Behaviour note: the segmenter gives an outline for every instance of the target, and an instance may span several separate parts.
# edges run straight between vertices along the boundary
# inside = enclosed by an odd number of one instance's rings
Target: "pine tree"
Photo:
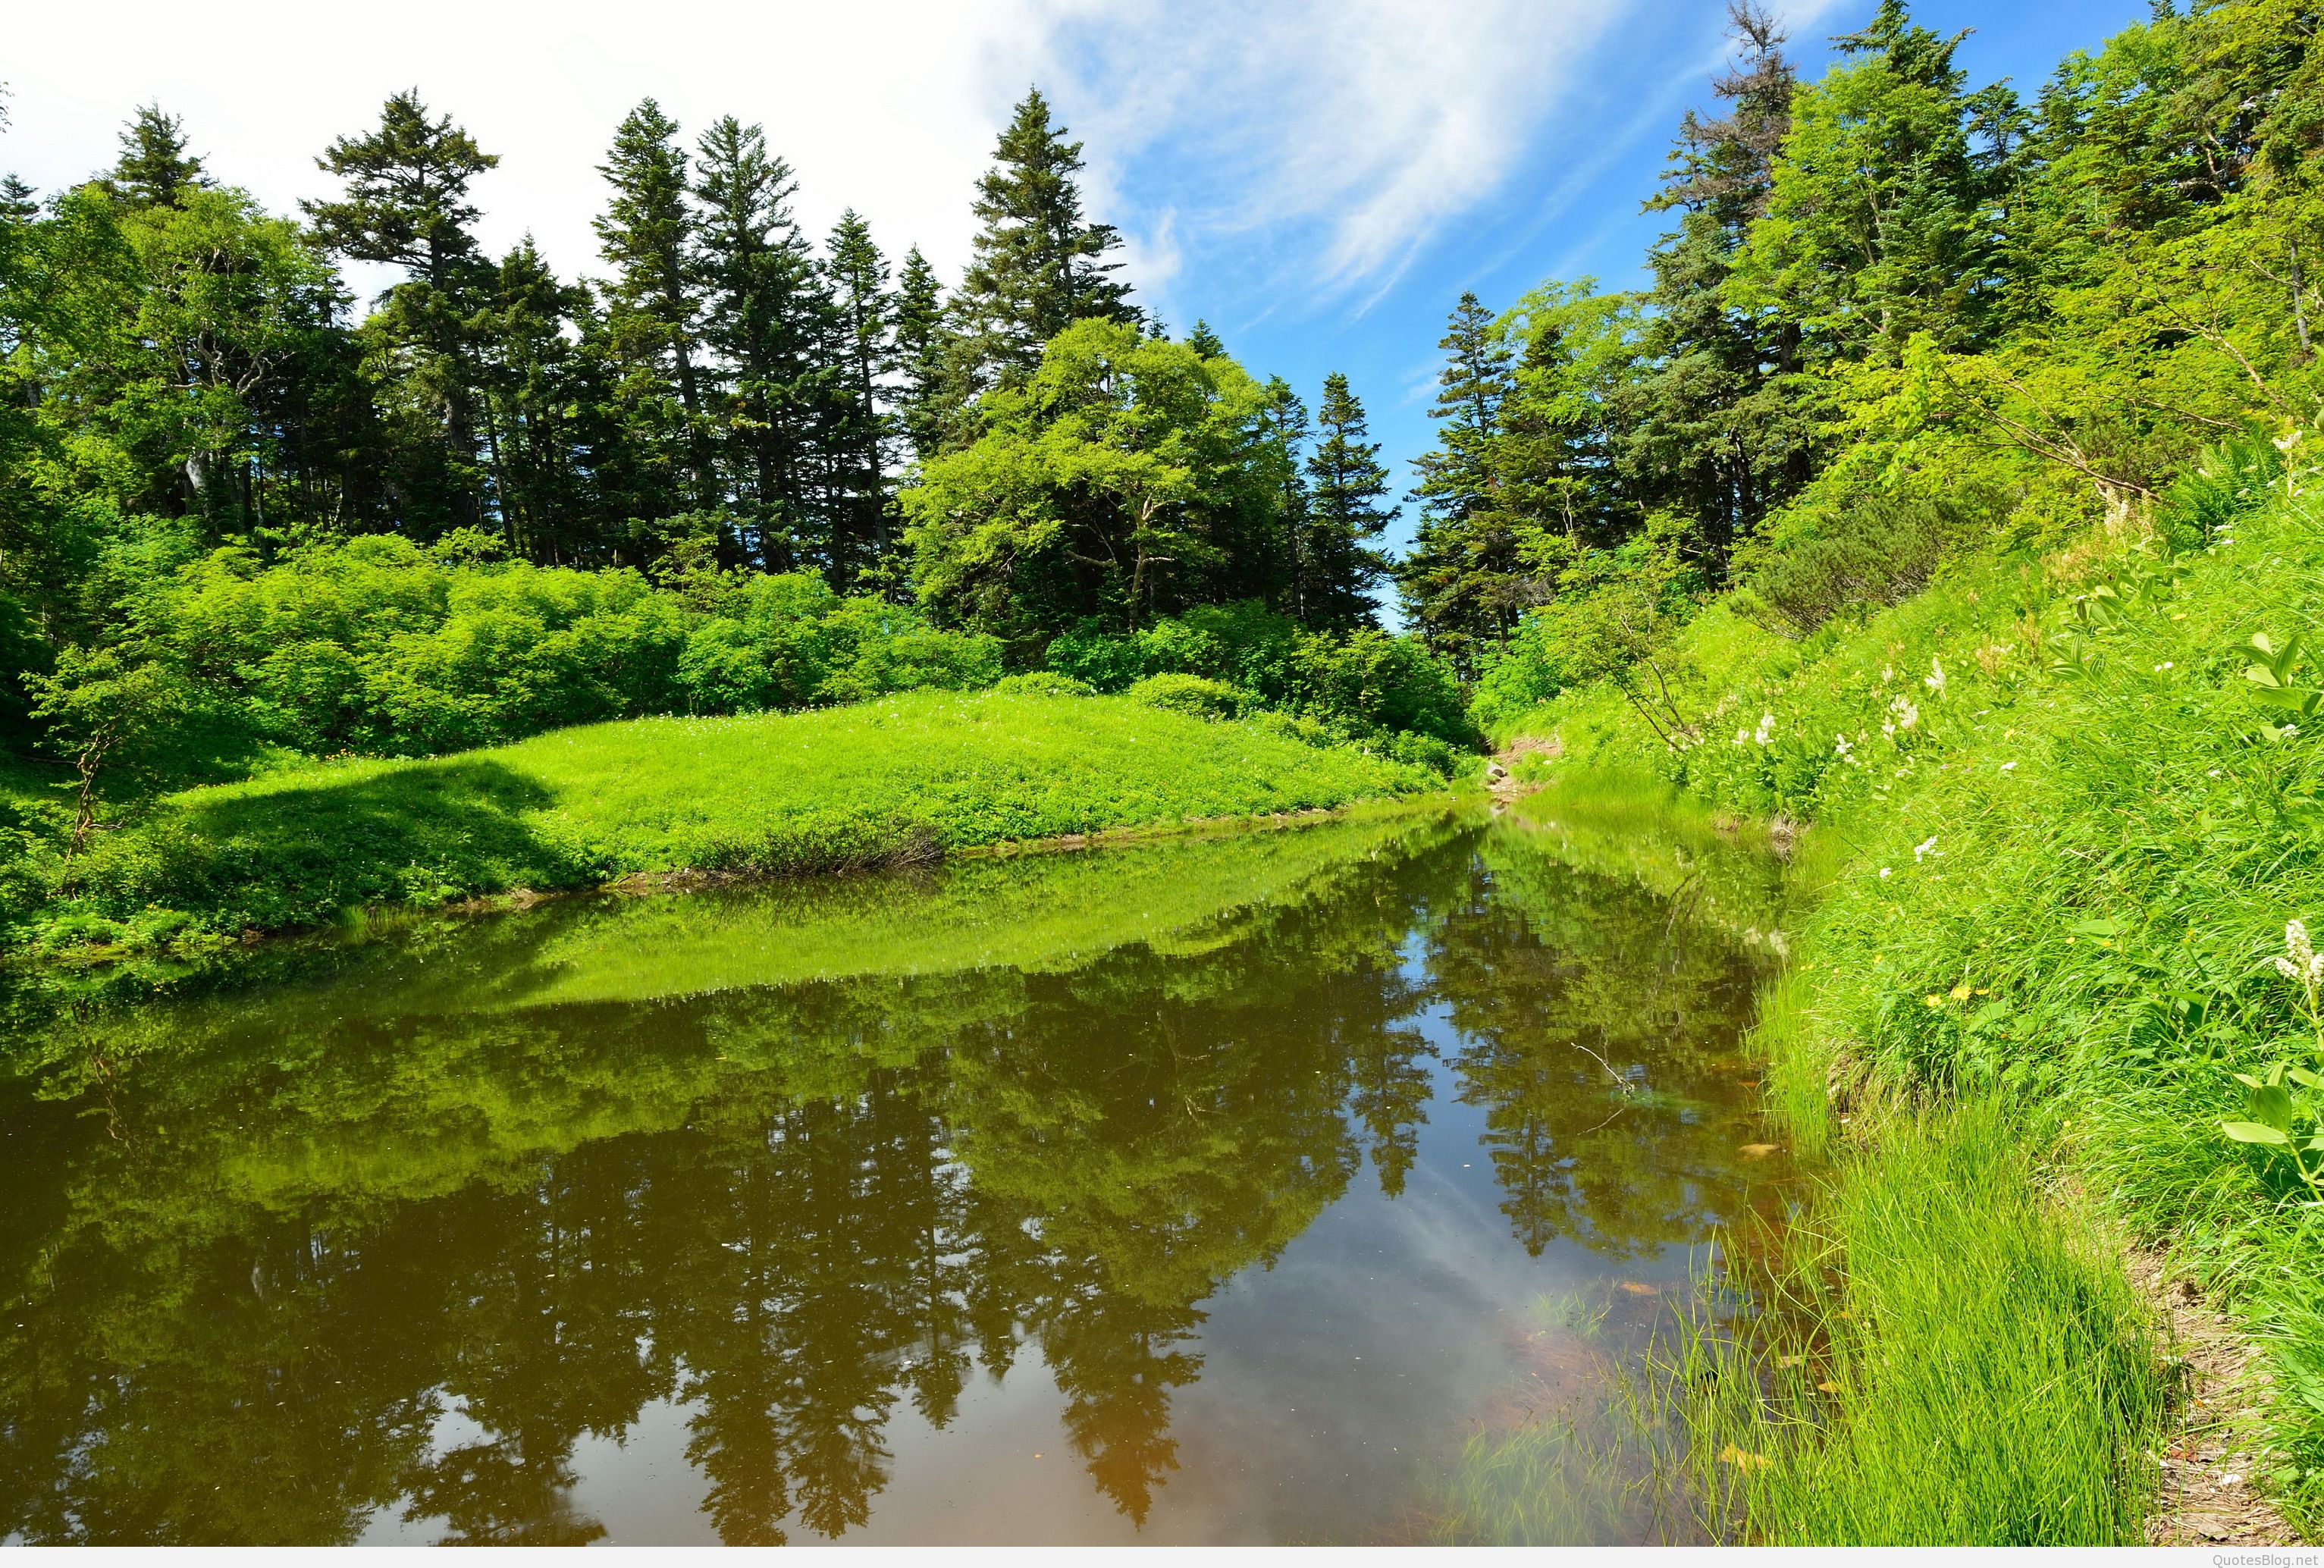
[[[378,130],[366,136],[338,138],[317,163],[346,182],[340,200],[303,203],[322,245],[345,256],[401,267],[407,281],[390,291],[365,331],[388,346],[386,354],[374,356],[408,420],[438,425],[429,450],[410,452],[398,466],[404,524],[425,533],[456,526],[484,526],[484,475],[478,464],[475,374],[467,323],[490,277],[472,232],[478,210],[466,198],[469,183],[499,162],[447,116],[433,120],[414,89],[387,99]]]
[[[893,305],[887,293],[887,266],[863,219],[851,208],[842,215],[826,245],[825,274],[835,329],[833,387],[835,461],[839,473],[835,560],[836,586],[848,586],[887,558],[893,544],[893,510],[887,485],[890,424],[880,407],[881,385],[894,362]]]
[[[947,370],[952,361],[945,309],[937,275],[916,246],[904,258],[894,304],[894,345],[902,387],[896,400],[902,429],[917,459],[925,462],[943,449],[947,430],[961,401],[953,392]]]
[[[114,170],[99,182],[107,194],[124,207],[138,208],[178,205],[184,191],[210,183],[200,159],[188,152],[180,118],[164,113],[156,104],[141,106],[120,135],[121,153]]]
[[[729,412],[719,427],[736,493],[749,498],[749,545],[766,570],[793,570],[802,551],[816,549],[825,531],[812,473],[827,377],[823,357],[827,314],[812,253],[789,211],[796,183],[788,162],[767,152],[762,131],[727,116],[714,124],[697,143],[694,194],[701,208],[695,269],[705,295],[703,337],[723,361]]]
[[[1198,318],[1185,339],[1187,346],[1204,358],[1215,357],[1225,353],[1225,347],[1222,341],[1204,319]]]
[[[604,257],[615,271],[609,294],[613,337],[627,366],[625,396],[657,427],[675,424],[696,506],[712,507],[721,500],[713,464],[696,353],[700,300],[688,267],[695,225],[687,203],[688,174],[686,152],[675,143],[678,128],[649,97],[624,118],[601,172],[613,189],[606,211],[594,221]],[[673,419],[666,405],[674,388],[678,407]]]
[[[1413,550],[1396,568],[1406,620],[1434,649],[1449,656],[1463,672],[1473,669],[1482,645],[1504,640],[1524,605],[1516,537],[1509,517],[1500,509],[1493,448],[1500,409],[1511,389],[1509,352],[1493,332],[1493,318],[1473,292],[1464,292],[1452,313],[1439,346],[1447,355],[1429,417],[1443,421],[1437,447],[1415,463],[1420,477],[1412,495],[1424,508]]]
[[[1397,509],[1381,507],[1389,487],[1389,473],[1378,460],[1380,445],[1368,441],[1366,412],[1343,374],[1333,372],[1326,379],[1316,418],[1318,439],[1306,463],[1308,491],[1296,614],[1305,624],[1339,630],[1377,623],[1372,591],[1388,575],[1388,561],[1377,545]]]
[[[1113,226],[1086,221],[1075,177],[1082,170],[1081,143],[1065,142],[1064,128],[1051,125],[1049,106],[1038,89],[1029,90],[997,143],[995,166],[981,180],[973,212],[982,227],[973,239],[974,257],[959,292],[968,382],[972,391],[1023,376],[1038,364],[1043,345],[1076,319],[1100,317],[1136,325],[1140,313],[1129,303],[1130,285],[1113,277],[1120,263],[1107,257],[1120,243]]]
[[[1680,212],[1679,228],[1663,237],[1648,254],[1655,280],[1642,358],[1652,367],[1632,394],[1618,459],[1644,503],[1692,518],[1702,557],[1715,572],[1765,514],[1804,485],[1812,470],[1813,428],[1803,405],[1813,389],[1797,374],[1802,337],[1797,321],[1784,312],[1739,310],[1728,298],[1735,255],[1771,198],[1775,161],[1789,126],[1797,76],[1782,50],[1786,36],[1770,14],[1746,0],[1733,0],[1729,16],[1741,61],[1713,82],[1713,92],[1731,108],[1723,117],[1684,116],[1662,188],[1647,208]]]

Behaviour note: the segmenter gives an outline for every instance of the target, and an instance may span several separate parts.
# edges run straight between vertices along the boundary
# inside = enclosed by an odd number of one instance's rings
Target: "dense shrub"
[[[1151,677],[1179,674],[1217,682],[1245,694],[1246,703],[1323,721],[1339,739],[1363,738],[1410,732],[1429,735],[1454,749],[1477,743],[1459,686],[1447,667],[1414,640],[1365,628],[1346,633],[1312,632],[1254,601],[1193,610],[1125,636],[1084,628],[1053,640],[1045,657],[1047,668],[1103,692],[1123,691]]]
[[[122,644],[170,669],[211,708],[229,714],[245,740],[309,753],[433,754],[495,743],[571,724],[671,711],[717,714],[792,709],[857,701],[908,688],[981,688],[1000,677],[1000,644],[990,637],[936,630],[916,610],[869,597],[840,597],[811,574],[759,576],[707,573],[663,586],[632,569],[580,570],[482,559],[465,536],[429,550],[397,536],[367,536],[298,547],[270,561],[242,546],[213,551],[136,597]]]
[[[1051,671],[1038,670],[1005,677],[993,684],[991,689],[997,696],[1084,696],[1094,695],[1094,689],[1085,682]]]
[[[1125,694],[1130,700],[1152,707],[1209,718],[1228,719],[1240,715],[1245,702],[1245,695],[1225,683],[1194,675],[1167,672],[1146,678],[1131,686]]]
[[[1774,529],[1737,553],[1738,606],[1770,629],[1797,641],[1845,612],[1895,604],[1925,588],[1944,561],[1990,542],[2009,508],[2005,499],[1977,490],[1945,495],[1865,494],[1806,514],[1791,529]]]

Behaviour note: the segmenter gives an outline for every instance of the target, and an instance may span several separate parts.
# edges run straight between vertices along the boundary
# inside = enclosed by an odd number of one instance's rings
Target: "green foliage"
[[[1050,340],[1027,379],[991,392],[977,405],[983,433],[971,445],[923,463],[916,484],[902,493],[919,596],[941,620],[986,628],[1028,654],[1087,618],[1119,632],[1186,606],[1250,593],[1250,575],[1267,567],[1259,545],[1272,530],[1282,453],[1253,432],[1268,396],[1235,364],[1108,320],[1076,322]]]
[[[1253,703],[1317,722],[1342,739],[1415,733],[1457,748],[1471,748],[1478,738],[1464,711],[1463,696],[1447,668],[1413,639],[1394,637],[1367,627],[1343,633],[1302,631],[1295,622],[1249,601],[1228,605],[1198,607],[1127,635],[1110,635],[1087,623],[1052,641],[1044,658],[1047,666],[1102,691],[1120,691],[1144,678],[1164,674],[1196,676],[1240,689]]]
[[[268,561],[245,548],[218,549],[133,598],[129,607],[136,646],[245,741],[315,753],[428,754],[508,741],[563,725],[677,710],[709,714],[782,710],[861,700],[923,686],[963,690],[988,685],[1001,673],[993,639],[936,630],[914,610],[870,597],[841,598],[815,576],[678,575],[659,587],[634,570],[586,571],[479,558],[460,535],[429,551],[392,535],[298,546]],[[67,691],[78,678],[72,664],[51,685]]]
[[[1909,497],[1876,493],[1798,510],[1786,519],[1786,528],[1761,534],[1736,553],[1737,605],[1771,629],[1795,639],[1812,633],[1835,616],[1893,604],[1926,588],[1945,560],[1975,554],[1994,537],[2009,507],[1998,498],[1955,490],[1944,494]]]
[[[1244,695],[1231,686],[1198,676],[1177,673],[1165,673],[1148,677],[1131,685],[1124,694],[1128,700],[1155,708],[1206,718],[1231,719],[1239,716],[1245,704]]]
[[[1799,1019],[1775,1037],[1775,1076],[1800,1082],[1803,1136],[1822,1136],[1826,1086],[1902,1084],[2002,1097],[2060,1147],[2135,1231],[2162,1241],[2247,1323],[2277,1369],[2270,1481],[2296,1513],[2324,1497],[2324,1422],[2304,1394],[2320,1372],[2302,1330],[2320,1311],[2311,1273],[2296,1262],[2317,1245],[2313,1138],[2317,1035],[2299,953],[2286,949],[2286,925],[2324,907],[2311,678],[2296,639],[2324,613],[2313,587],[2324,553],[2308,470],[2296,465],[2213,524],[2216,543],[2179,558],[2089,538],[2048,558],[1965,563],[1923,594],[1854,623],[1834,621],[1803,641],[1733,637],[1730,612],[1706,613],[1688,632],[1696,673],[1685,695],[1718,719],[1702,745],[1673,751],[1603,693],[1571,693],[1549,709],[1572,754],[1654,769],[1727,806],[1815,818],[1827,889],[1794,947],[1814,968],[1800,979]]]

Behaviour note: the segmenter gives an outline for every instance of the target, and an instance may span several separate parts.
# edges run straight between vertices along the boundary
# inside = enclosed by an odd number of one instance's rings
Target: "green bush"
[[[2005,499],[1974,490],[1966,493],[1931,496],[1865,495],[1816,510],[1792,530],[1775,529],[1737,552],[1738,606],[1774,631],[1797,641],[1848,612],[1897,604],[1927,587],[1944,560],[1983,546],[1994,536],[2008,509]]]
[[[1001,644],[990,637],[936,629],[918,610],[871,597],[841,597],[811,574],[753,576],[696,569],[666,585],[625,568],[587,571],[493,560],[466,535],[429,550],[396,536],[366,536],[299,546],[271,560],[243,546],[214,550],[135,596],[123,643],[171,669],[212,712],[230,715],[244,746],[275,744],[311,754],[439,755],[574,724],[659,713],[722,714],[788,710],[859,701],[911,688],[975,689],[1000,677]]]
[[[1246,701],[1245,694],[1220,681],[1185,674],[1167,673],[1149,677],[1132,685],[1124,695],[1131,701],[1148,706],[1206,718],[1231,719],[1239,716]]]
[[[1247,706],[1277,709],[1332,724],[1341,740],[1416,731],[1458,749],[1473,749],[1480,739],[1468,716],[1463,693],[1449,669],[1415,640],[1366,628],[1345,633],[1309,632],[1254,600],[1233,604],[1197,608],[1130,634],[1107,634],[1087,626],[1053,640],[1045,656],[1047,668],[1104,692],[1127,691],[1142,679],[1161,675],[1195,676],[1243,692]]]
[[[997,695],[1009,696],[1084,696],[1095,695],[1093,688],[1085,682],[1051,671],[1042,670],[1027,672],[1002,678],[991,686],[991,690]]]

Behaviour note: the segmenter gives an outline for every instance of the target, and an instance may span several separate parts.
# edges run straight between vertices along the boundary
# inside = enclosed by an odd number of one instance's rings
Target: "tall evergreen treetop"
[[[604,257],[615,270],[609,294],[615,345],[644,383],[667,374],[682,409],[682,443],[698,501],[708,505],[716,496],[711,453],[704,423],[704,400],[695,362],[700,300],[688,268],[696,223],[687,205],[687,156],[677,143],[678,126],[648,97],[623,119],[602,172],[613,189],[605,212],[594,221]]]
[[[1662,189],[1646,204],[1651,210],[1680,208],[1709,213],[1725,227],[1736,231],[1766,211],[1770,171],[1789,127],[1792,99],[1797,88],[1797,74],[1781,50],[1787,36],[1772,14],[1751,0],[1729,0],[1730,35],[1744,48],[1740,63],[1713,80],[1713,93],[1732,107],[1726,115],[1705,119],[1690,108],[1683,116]]]
[[[479,212],[466,198],[473,178],[497,166],[498,156],[485,152],[447,116],[432,121],[414,88],[387,99],[379,128],[368,135],[338,138],[318,161],[318,166],[346,181],[341,200],[302,203],[325,246],[349,257],[398,265],[439,289],[449,286],[456,264],[476,254],[473,231]]]
[[[1307,624],[1340,629],[1375,623],[1376,614],[1372,589],[1387,576],[1389,566],[1378,543],[1397,509],[1384,503],[1389,489],[1389,472],[1378,461],[1381,445],[1370,441],[1366,413],[1343,373],[1327,374],[1316,419],[1317,440],[1305,466],[1309,489],[1296,600],[1298,618]]]
[[[119,137],[122,152],[114,170],[100,182],[108,194],[125,206],[139,208],[178,205],[185,191],[210,183],[199,158],[189,153],[180,117],[167,114],[155,104],[140,106]]]
[[[974,256],[960,290],[980,384],[1028,373],[1038,363],[1043,344],[1077,318],[1102,318],[1136,324],[1140,313],[1129,303],[1130,286],[1113,276],[1120,263],[1108,258],[1120,242],[1114,227],[1086,219],[1076,177],[1083,169],[1081,143],[1065,141],[1064,128],[1052,124],[1048,103],[1037,88],[1029,91],[997,143],[995,166],[981,180],[973,211],[982,227],[973,239]]]
[[[955,401],[948,392],[949,330],[946,324],[941,286],[934,269],[916,246],[908,251],[901,266],[894,304],[894,342],[897,364],[904,383],[897,403],[903,429],[917,457],[925,462],[940,449]]]

